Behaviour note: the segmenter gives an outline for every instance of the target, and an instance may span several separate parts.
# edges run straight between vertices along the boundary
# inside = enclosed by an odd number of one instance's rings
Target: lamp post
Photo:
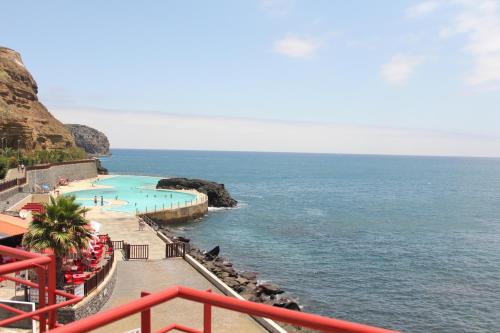
[[[2,137],[1,139],[2,151],[2,156],[4,156],[5,147],[4,146],[4,139],[6,144],[6,141],[7,138],[6,137]]]
[[[22,140],[18,139],[17,141],[18,145],[17,156],[17,160],[19,164],[20,150],[20,141]]]

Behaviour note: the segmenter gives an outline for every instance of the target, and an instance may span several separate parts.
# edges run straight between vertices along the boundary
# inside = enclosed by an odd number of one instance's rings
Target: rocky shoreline
[[[231,196],[223,184],[218,183],[206,180],[198,179],[176,178],[168,178],[159,180],[156,189],[189,190],[194,190],[207,195],[209,207],[235,207],[238,202],[234,199]]]
[[[191,245],[189,253],[192,257],[220,279],[231,288],[243,297],[249,301],[271,305],[297,311],[301,311],[301,306],[279,286],[273,283],[266,282],[262,283],[257,280],[258,273],[251,271],[240,271],[234,268],[233,264],[226,258],[218,254],[218,246],[216,251],[204,251],[195,246]],[[180,241],[190,243],[190,240],[176,235],[172,230],[166,227],[160,227],[159,230],[167,237],[175,241]],[[291,333],[298,332],[304,333],[315,332],[315,331],[283,323],[279,323],[284,329]],[[216,252],[215,256],[213,252]]]

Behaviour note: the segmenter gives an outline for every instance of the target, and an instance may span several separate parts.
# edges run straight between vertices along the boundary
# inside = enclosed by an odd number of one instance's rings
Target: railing
[[[4,327],[9,324],[30,318],[39,321],[39,332],[45,332],[47,328],[52,329],[59,325],[56,321],[56,310],[63,307],[72,305],[80,301],[82,298],[56,289],[56,266],[54,254],[43,255],[24,251],[0,245],[0,253],[19,260],[8,264],[0,265],[0,277],[31,288],[37,289],[39,294],[39,302],[37,310],[30,312],[23,311],[4,304],[0,304],[0,308],[12,312],[15,316],[0,321],[0,327]],[[38,277],[38,284],[30,281],[15,277],[10,275],[10,273],[19,272],[28,269],[34,269]],[[56,304],[56,295],[66,298],[67,300]]]
[[[65,165],[72,164],[87,163],[94,162],[97,160],[93,159],[87,159],[83,160],[80,160],[68,161],[51,163],[35,165],[26,167],[26,171],[39,170],[47,169],[53,166]]]
[[[183,202],[177,201],[179,202],[175,203],[171,202],[170,204],[162,204],[147,206],[144,209],[144,211],[140,211],[136,208],[136,215],[142,217],[146,216],[145,214],[151,213],[155,213],[164,211],[168,211],[200,205],[208,202],[208,197],[205,193],[200,193],[195,199],[187,200]]]
[[[270,319],[316,330],[333,333],[395,333],[393,331],[345,321],[333,319],[305,313],[237,299],[212,293],[208,291],[202,291],[180,286],[175,286],[157,293],[151,294],[143,292],[140,299],[134,301],[69,324],[51,331],[53,333],[75,333],[88,332],[104,326],[137,313],[141,313],[141,333],[151,333],[151,307],[158,305],[176,298],[180,298],[203,304],[203,329],[201,330],[174,323],[157,330],[156,333],[162,333],[177,330],[190,333],[212,333],[212,310],[213,306],[246,314]]]
[[[166,258],[170,258],[179,257],[185,258],[185,256],[189,250],[189,244],[184,242],[175,242],[173,243],[167,243],[165,244],[166,254],[165,253]]]
[[[16,187],[22,185],[26,184],[26,177],[24,177],[22,178],[12,179],[12,180],[0,182],[0,192]]]
[[[174,286],[154,294],[141,293],[141,298],[124,305],[93,315],[63,326],[56,322],[56,310],[62,307],[72,305],[79,302],[81,298],[55,289],[56,281],[56,272],[55,257],[52,253],[46,256],[6,247],[0,245],[0,253],[21,260],[0,266],[0,276],[4,278],[39,290],[39,305],[37,311],[27,312],[0,303],[0,308],[15,313],[13,317],[0,321],[0,327],[25,319],[32,318],[39,321],[39,332],[46,332],[47,325],[50,333],[77,333],[88,332],[137,313],[141,314],[141,333],[151,333],[151,308],[176,298],[180,298],[203,304],[203,329],[199,330],[175,323],[166,326],[155,333],[161,333],[176,330],[191,333],[212,333],[212,307],[217,307],[254,316],[263,317],[295,325],[325,332],[338,333],[394,333],[394,331],[314,315],[247,301],[179,286]],[[11,276],[8,274],[21,271],[27,269],[35,269],[38,276],[39,284]],[[69,300],[55,304],[56,295],[64,297]]]
[[[106,263],[100,270],[96,272],[97,273],[84,282],[84,295],[86,296],[94,290],[103,282],[110,272],[114,262],[114,254],[115,253],[111,252],[110,257]]]
[[[125,260],[136,259],[146,259],[146,261],[149,257],[149,245],[132,245],[124,242],[123,247],[123,251]]]
[[[122,250],[123,248],[124,241],[122,240],[120,241],[111,241],[113,249],[116,250]]]

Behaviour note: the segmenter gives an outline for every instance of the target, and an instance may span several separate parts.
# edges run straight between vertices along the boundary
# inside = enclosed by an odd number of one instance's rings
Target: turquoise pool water
[[[120,176],[122,175],[96,181],[95,185],[102,185],[111,186],[108,188],[99,188],[70,192],[77,197],[77,201],[84,206],[89,207],[95,206],[93,199],[96,195],[98,199],[98,204],[100,207],[100,197],[103,197],[105,210],[125,212],[140,212],[151,211],[180,206],[184,205],[196,199],[196,196],[192,194],[165,190],[155,190],[156,183],[162,178],[156,177],[134,176]],[[115,200],[126,201],[126,204],[120,206],[114,205],[110,205],[109,200]]]

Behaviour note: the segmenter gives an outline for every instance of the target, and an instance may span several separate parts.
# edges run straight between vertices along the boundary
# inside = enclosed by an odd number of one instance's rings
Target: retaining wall
[[[97,167],[96,160],[86,160],[82,161],[78,161],[55,164],[44,166],[37,166],[33,168],[28,168],[27,172],[27,179],[29,188],[31,189],[35,188],[35,184],[39,186],[45,184],[53,187],[58,184],[60,178],[68,179],[69,181],[73,181],[97,177]]]
[[[50,200],[50,195],[48,194],[30,194],[19,202],[15,203],[16,204],[8,209],[11,211],[20,211],[24,205],[25,205],[29,203],[48,203]]]
[[[93,291],[80,302],[71,307],[68,307],[58,310],[58,321],[62,323],[69,323],[90,316],[99,312],[106,302],[108,301],[112,294],[116,283],[117,275],[117,263],[116,257],[110,272],[104,281]]]
[[[23,192],[27,192],[28,188],[28,186],[26,185],[20,185],[22,186],[17,186],[7,190],[0,192],[0,201],[7,200],[18,193]]]
[[[208,210],[208,202],[207,200],[201,203],[178,208],[168,209],[140,214],[140,215],[144,215],[154,220],[157,224],[162,225],[166,225],[170,223],[182,222],[198,218],[203,216],[207,214]]]

